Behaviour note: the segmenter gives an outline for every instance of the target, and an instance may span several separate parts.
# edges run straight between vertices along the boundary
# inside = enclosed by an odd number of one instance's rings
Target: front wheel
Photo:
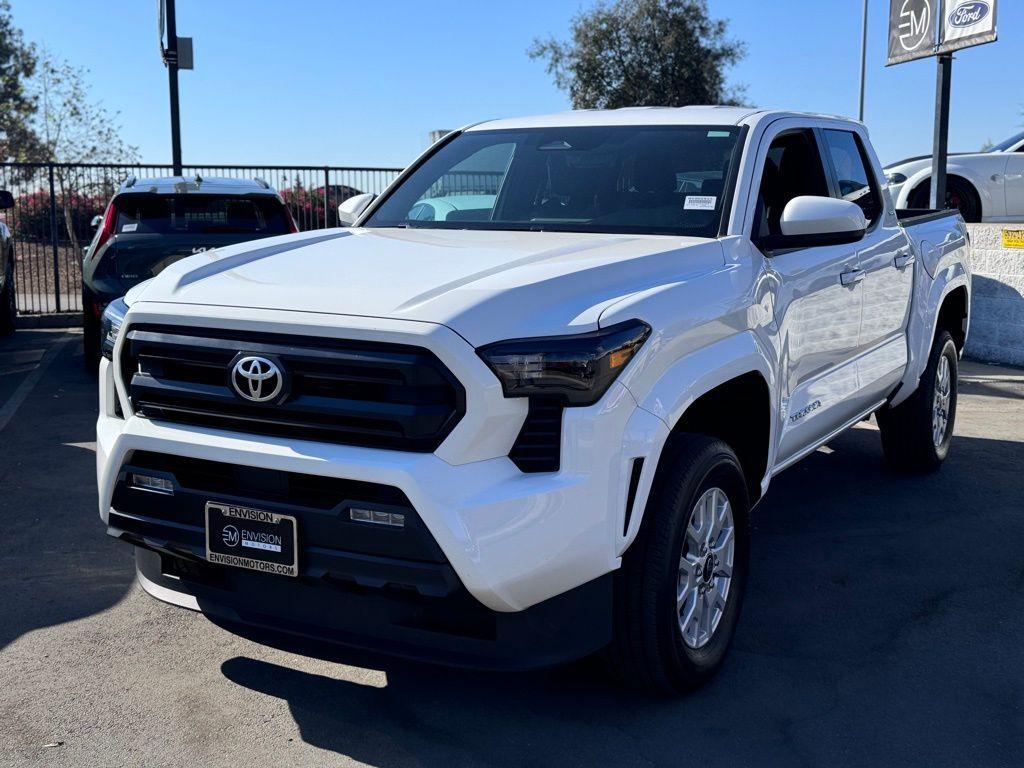
[[[879,411],[876,415],[881,435],[884,454],[891,466],[902,471],[925,472],[937,469],[948,455],[954,428],[958,391],[958,351],[951,336],[946,330],[938,333],[931,349],[928,362],[917,389],[907,400],[895,407]]]
[[[744,475],[734,451],[722,441],[698,435],[682,436],[664,459],[649,500],[640,532],[627,552],[621,570],[616,574],[614,639],[607,655],[612,671],[624,683],[654,692],[669,693],[691,690],[710,679],[722,663],[736,627],[747,576],[749,547],[748,516],[749,502]]]

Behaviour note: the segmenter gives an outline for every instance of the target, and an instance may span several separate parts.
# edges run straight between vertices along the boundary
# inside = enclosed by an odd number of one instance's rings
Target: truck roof
[[[134,193],[167,194],[213,194],[244,195],[259,194],[276,195],[276,191],[261,179],[230,178],[224,177],[202,177],[197,175],[192,177],[181,176],[144,178],[129,177],[119,188],[119,194]]]
[[[856,122],[849,118],[781,110],[764,110],[753,107],[729,106],[693,106],[679,107],[633,107],[608,110],[577,110],[558,113],[487,121],[471,126],[467,131],[559,127],[635,125],[736,125],[793,116]]]

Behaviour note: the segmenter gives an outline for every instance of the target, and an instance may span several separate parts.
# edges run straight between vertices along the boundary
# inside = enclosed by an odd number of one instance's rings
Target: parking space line
[[[58,341],[53,344],[36,367],[20,384],[0,409],[0,432],[3,431],[14,415],[50,365],[60,354],[68,343],[75,338],[75,334],[65,333]]]

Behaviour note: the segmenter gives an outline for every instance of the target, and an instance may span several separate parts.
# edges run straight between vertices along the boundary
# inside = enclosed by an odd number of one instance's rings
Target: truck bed
[[[947,216],[959,216],[959,211],[955,209],[901,209],[897,208],[896,213],[897,217],[901,224],[908,225],[919,224],[943,218]]]

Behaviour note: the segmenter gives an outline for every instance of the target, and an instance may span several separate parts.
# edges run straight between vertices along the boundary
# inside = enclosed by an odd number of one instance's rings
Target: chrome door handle
[[[894,266],[898,269],[903,269],[915,263],[917,257],[912,253],[898,253],[894,259]]]
[[[851,269],[840,273],[840,279],[842,286],[849,286],[854,285],[864,280],[865,274],[862,269]]]

